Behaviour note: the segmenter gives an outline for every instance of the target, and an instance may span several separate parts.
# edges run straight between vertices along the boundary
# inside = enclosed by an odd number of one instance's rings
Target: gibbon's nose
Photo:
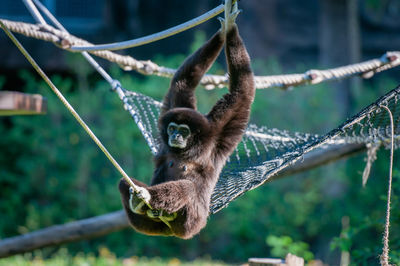
[[[183,141],[183,137],[182,135],[178,133],[174,133],[172,136],[172,141],[181,142]]]
[[[186,142],[182,135],[177,133],[176,133],[172,135],[171,135],[168,141],[168,144],[170,147],[181,148],[181,149],[186,147]]]

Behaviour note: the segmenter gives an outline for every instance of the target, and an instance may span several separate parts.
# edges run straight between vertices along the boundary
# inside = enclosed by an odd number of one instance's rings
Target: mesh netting
[[[229,202],[246,192],[264,183],[272,176],[295,162],[308,152],[317,149],[323,149],[333,145],[340,145],[348,143],[368,143],[386,146],[390,144],[390,121],[388,113],[380,107],[387,106],[393,112],[395,131],[395,148],[399,147],[400,141],[400,107],[397,107],[400,91],[399,86],[385,95],[337,128],[323,136],[301,133],[292,133],[276,129],[269,129],[252,125],[248,127],[241,141],[229,159],[220,176],[211,199],[210,213],[214,213],[227,206]],[[118,93],[124,104],[125,109],[131,114],[144,136],[152,152],[156,155],[159,144],[157,121],[160,111],[161,103],[147,96],[138,93],[120,89]]]

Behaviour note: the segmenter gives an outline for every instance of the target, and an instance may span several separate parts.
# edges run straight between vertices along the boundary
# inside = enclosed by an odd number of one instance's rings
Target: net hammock
[[[263,184],[271,177],[298,160],[307,153],[313,150],[328,148],[333,145],[354,144],[365,144],[389,147],[390,143],[390,118],[382,107],[386,106],[392,111],[394,119],[394,146],[398,149],[400,142],[400,109],[397,105],[400,98],[400,85],[376,101],[335,129],[324,135],[319,135],[295,132],[291,133],[287,131],[249,125],[241,141],[227,162],[219,178],[211,198],[210,213],[215,213],[227,206],[229,202],[246,192]],[[162,103],[142,94],[118,87],[116,91],[123,103],[126,110],[131,114],[143,135],[153,154],[157,153],[160,143],[157,121],[161,109]]]

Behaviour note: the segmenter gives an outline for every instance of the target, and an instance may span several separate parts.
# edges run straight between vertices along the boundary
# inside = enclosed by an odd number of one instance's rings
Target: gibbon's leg
[[[225,40],[225,33],[222,28],[218,32],[213,35],[208,41],[193,54],[185,60],[176,72],[171,82],[169,90],[164,99],[163,103],[162,114],[172,108],[179,107],[184,107],[196,109],[196,101],[194,91],[202,77],[211,66],[221,51]]]
[[[124,209],[132,226],[138,231],[146,234],[155,235],[165,235],[167,236],[172,234],[171,230],[167,225],[160,221],[156,220],[150,218],[145,215],[138,214],[131,211],[129,204],[130,198],[130,193],[129,191],[130,187],[128,183],[123,179],[121,179],[119,184],[119,188]],[[132,179],[135,184],[142,187],[147,187],[147,185],[139,181]],[[148,208],[146,205],[141,211],[145,212]]]
[[[189,202],[191,198],[195,198],[196,189],[192,181],[186,180],[179,180],[175,181],[171,181],[163,183],[148,187],[147,188],[151,196],[150,203],[153,209],[166,211],[167,213],[171,214],[179,210]]]
[[[249,98],[253,99],[255,92],[254,78],[250,63],[250,58],[248,54],[245,46],[239,34],[239,31],[235,22],[236,17],[240,12],[237,8],[237,1],[233,6],[231,15],[227,18],[226,31],[226,44],[225,49],[227,65],[228,65],[229,79],[229,89],[231,93],[237,93],[242,96],[250,96]]]
[[[238,109],[245,109],[250,106],[254,98],[255,88],[254,78],[250,63],[250,59],[245,46],[239,34],[239,31],[235,22],[236,16],[240,13],[237,7],[237,1],[233,6],[230,15],[221,23],[225,22],[226,38],[225,49],[226,61],[228,66],[229,80],[229,93],[217,102],[209,113],[208,116],[211,120],[218,124],[222,123],[222,127],[231,119],[239,114]],[[247,117],[246,112],[242,116]]]
[[[216,154],[224,158],[231,153],[239,142],[247,125],[250,113],[251,102],[253,102],[255,93],[255,85],[253,73],[250,64],[250,59],[245,46],[240,36],[235,20],[239,12],[237,9],[237,4],[235,4],[225,21],[226,33],[226,37],[225,52],[229,75],[229,93],[225,94],[214,106],[207,116],[214,125],[215,128],[220,128]]]

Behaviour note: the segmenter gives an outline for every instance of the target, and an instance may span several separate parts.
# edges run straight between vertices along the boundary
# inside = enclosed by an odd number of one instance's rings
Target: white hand
[[[239,8],[238,10],[238,5],[237,0],[232,6],[232,0],[226,0],[225,7],[225,29],[227,30],[231,29],[232,26],[236,24],[235,23],[236,19],[240,12]]]
[[[143,200],[148,206],[151,198],[151,196],[149,192],[146,188],[140,187],[136,187],[136,189],[137,197],[142,200]]]

